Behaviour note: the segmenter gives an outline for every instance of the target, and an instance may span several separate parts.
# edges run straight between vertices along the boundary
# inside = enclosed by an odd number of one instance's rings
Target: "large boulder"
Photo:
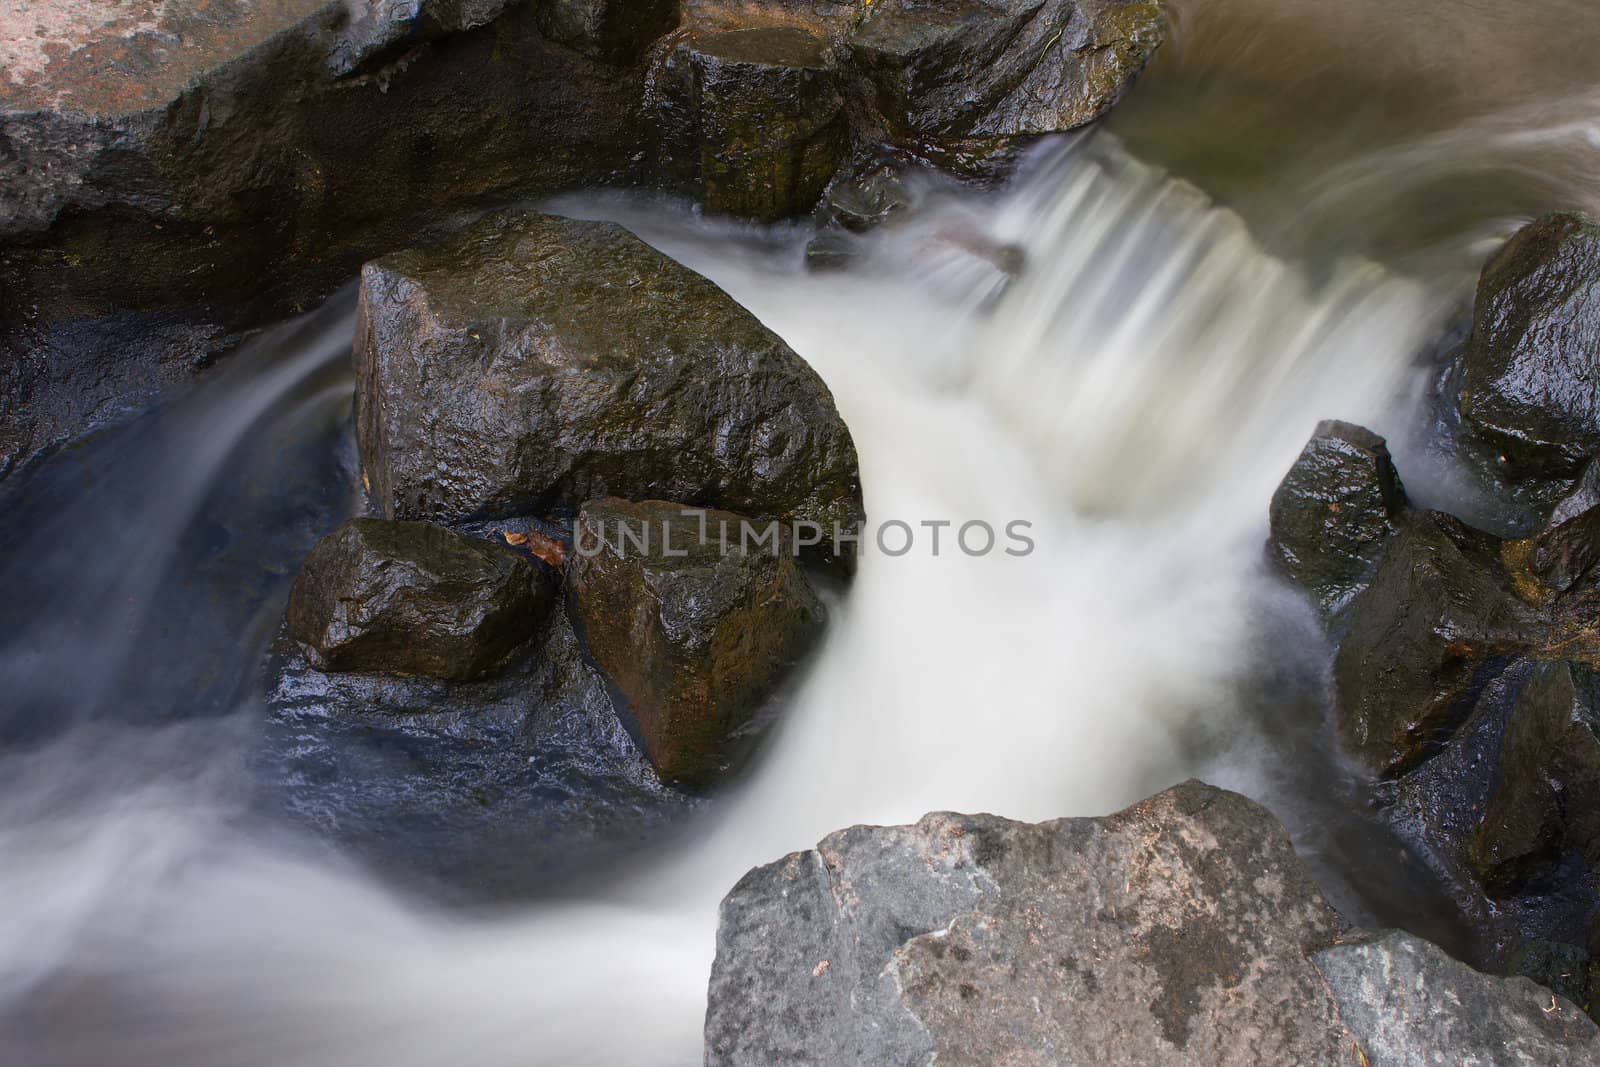
[[[646,752],[664,781],[695,786],[709,785],[730,767],[762,724],[760,706],[815,642],[825,620],[825,609],[795,561],[791,540],[780,532],[758,546],[754,538],[768,532],[738,515],[657,501],[637,504],[611,498],[586,504],[578,519],[568,570],[568,600],[594,660],[622,694],[642,736]]]
[[[1539,219],[1515,235],[1485,268],[1479,285],[1470,340],[1463,350],[1456,376],[1461,427],[1473,456],[1495,475],[1505,479],[1515,494],[1541,504],[1546,512],[1579,475],[1585,462],[1600,450],[1600,226],[1580,215],[1556,214]]]
[[[1317,1064],[1472,1062],[1492,1036],[1510,1052],[1553,1053],[1545,1062],[1585,1062],[1600,1050],[1600,1032],[1580,1011],[1521,980],[1491,979],[1453,964],[1425,946],[1412,952],[1410,970],[1384,971],[1379,954],[1408,952],[1410,939],[1391,938],[1357,948],[1340,917],[1322,898],[1280,827],[1267,812],[1243,798],[1192,781],[1107,818],[1020,824],[991,816],[929,815],[913,827],[855,827],[745,876],[722,903],[706,1024],[707,1065],[1080,1063],[1150,1065],[1235,1062]],[[1435,1060],[1381,1058],[1376,1051],[1406,1047],[1407,1038],[1380,1029],[1427,1007]],[[1437,983],[1424,991],[1407,984],[1418,970]]]
[[[292,589],[288,609],[288,629],[313,665],[325,671],[355,671],[421,675],[450,680],[472,679],[495,671],[536,633],[552,598],[532,560],[501,546],[427,523],[356,518],[322,539],[311,551]]]
[[[1322,422],[1273,496],[1270,511],[1269,559],[1292,581],[1309,591],[1326,614],[1334,614],[1365,587],[1390,535],[1395,532],[1406,511],[1406,496],[1383,438],[1362,427],[1335,421]]]
[[[357,424],[364,476],[377,505],[389,516],[454,521],[470,517],[573,512],[585,501],[610,495],[724,507],[755,518],[816,522],[828,530],[858,524],[863,514],[855,448],[826,386],[799,356],[716,286],[614,225],[511,211],[493,214],[444,242],[380,259],[363,271],[356,340]]]
[[[1501,542],[1439,512],[1415,514],[1388,544],[1369,586],[1349,604],[1346,631],[1334,660],[1338,732],[1348,752],[1369,771],[1388,776],[1399,776],[1439,750],[1469,713],[1478,691],[1514,657],[1541,648],[1549,625],[1517,595],[1512,578],[1501,562]]]

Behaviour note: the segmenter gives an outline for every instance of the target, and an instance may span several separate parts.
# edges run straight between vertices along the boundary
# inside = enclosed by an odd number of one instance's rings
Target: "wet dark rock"
[[[799,356],[711,282],[657,252],[618,226],[512,211],[493,215],[440,244],[370,263],[363,274],[356,347],[358,432],[364,469],[374,501],[392,516],[453,521],[476,516],[571,513],[585,501],[610,494],[727,507],[753,517],[851,526],[863,517],[855,448],[825,385]]]
[[[586,55],[612,63],[625,64],[638,60],[650,46],[674,28],[679,16],[677,0],[534,0],[537,27],[549,39],[569,46]]]
[[[1100,116],[1138,72],[1165,31],[1157,4],[1094,0],[1019,0],[935,10],[919,5],[767,2],[753,6],[691,3],[681,33],[674,0],[131,0],[83,18],[70,0],[41,0],[0,14],[5,39],[44,42],[10,57],[0,96],[0,474],[151,395],[151,370],[194,369],[194,337],[170,338],[174,318],[191,324],[215,353],[259,325],[306,310],[375,257],[405,247],[463,211],[595,185],[638,186],[700,197],[710,210],[767,219],[809,212],[840,163],[889,139],[911,155],[971,173],[996,173],[1015,143]],[[961,70],[938,70],[945,58],[967,62]],[[108,346],[88,337],[111,331]]]
[[[1580,215],[1558,214],[1539,219],[1515,235],[1485,268],[1479,284],[1472,331],[1456,376],[1461,430],[1468,439],[1466,451],[1496,477],[1504,478],[1518,496],[1543,503],[1545,511],[1565,494],[1591,456],[1600,451],[1600,226]]]
[[[1572,861],[1589,874],[1589,881],[1600,876],[1600,679],[1590,667],[1568,662],[1539,663],[1511,709],[1499,755],[1495,785],[1471,844],[1470,859],[1492,894],[1499,896],[1528,888],[1547,889],[1556,886]]]
[[[552,599],[533,562],[511,550],[431,524],[360,518],[351,520],[318,542],[308,557],[291,591],[287,616],[290,634],[300,643],[311,663],[324,671],[355,671],[421,675],[450,680],[472,679],[495,671],[534,635]]]
[[[708,212],[774,220],[810,211],[849,152],[850,138],[836,57],[826,39],[795,25],[774,24],[714,31],[686,30],[667,53],[655,76],[661,118],[663,170],[677,173],[685,186],[695,190]]]
[[[816,641],[825,620],[825,608],[798,567],[789,544],[774,541],[771,549],[743,542],[746,519],[714,510],[687,516],[683,505],[663,502],[632,503],[611,499],[586,503],[580,515],[568,571],[567,599],[595,662],[619,690],[639,728],[646,751],[665,782],[706,786],[727,771],[765,724],[761,705]],[[729,549],[723,549],[722,529],[727,529]]]
[[[1513,580],[1500,561],[1501,542],[1440,512],[1416,513],[1389,542],[1369,586],[1349,604],[1346,631],[1334,661],[1339,734],[1348,752],[1369,771],[1388,776],[1400,775],[1437,751],[1466,717],[1479,690],[1515,656],[1542,648],[1549,625],[1515,594]]]
[[[1288,578],[1311,593],[1326,615],[1336,613],[1366,586],[1388,539],[1405,515],[1407,500],[1384,439],[1364,428],[1340,421],[1323,421],[1271,499],[1269,557]]]
[[[932,5],[910,0],[879,0],[853,25],[847,44],[869,87],[870,107],[896,142],[916,145],[948,167],[980,171],[1013,140],[1079,127],[1104,114],[1150,58],[1166,33],[1165,14],[1157,3],[1009,0]]]
[[[1504,553],[1508,563],[1522,583],[1524,595],[1534,599],[1547,600],[1572,591],[1581,586],[1594,586],[1594,566],[1600,562],[1600,506],[1565,521],[1532,538],[1508,543]]]
[[[1582,473],[1564,497],[1556,504],[1547,521],[1547,529],[1560,525],[1600,505],[1600,461],[1592,460],[1584,466]]]
[[[1358,944],[1313,884],[1282,828],[1262,809],[1242,797],[1191,781],[1107,818],[1021,824],[990,816],[932,814],[910,827],[855,827],[746,875],[722,903],[705,1032],[707,1065],[790,1063],[957,1064],[1043,1062],[1153,1065],[1232,1062],[1308,1064],[1482,1062],[1485,1048],[1550,1058],[1525,1062],[1586,1062],[1600,1047],[1600,1032],[1579,1010],[1526,982],[1479,975],[1406,934]],[[1404,1047],[1419,1027],[1435,1060],[1383,1056]]]
[[[1312,956],[1336,1002],[1340,1014],[1361,1047],[1364,1061],[1373,1064],[1454,1064],[1541,1065],[1590,1063],[1600,1060],[1600,1030],[1578,1007],[1523,978],[1498,978],[1481,974],[1450,958],[1440,948],[1406,934],[1393,932],[1381,938],[1329,948]]]
[[[189,338],[169,336],[174,319],[216,341],[305,308],[354,275],[374,255],[415,243],[418,233],[484,198],[534,195],[631,178],[643,134],[643,69],[599,62],[543,37],[535,24],[542,4],[458,0],[259,0],[130,0],[96,18],[58,18],[70,0],[47,0],[0,14],[10,40],[30,38],[37,20],[62,24],[35,60],[9,65],[0,81],[0,451],[24,459],[145,397],[154,387],[150,369],[192,370]]]
[[[1525,977],[1576,1005],[1589,1004],[1588,987],[1589,953],[1579,946],[1543,940],[1533,940],[1519,947],[1507,961],[1506,972],[1510,975]]]
[[[894,219],[904,217],[916,209],[918,196],[894,161],[873,159],[856,168],[842,172],[829,186],[818,212],[820,226],[837,226],[851,233],[866,233]]]

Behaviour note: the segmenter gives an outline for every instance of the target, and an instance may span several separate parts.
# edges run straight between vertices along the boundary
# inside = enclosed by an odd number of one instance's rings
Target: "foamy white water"
[[[163,745],[182,751],[193,737],[177,728],[135,750],[70,741],[29,759],[0,817],[0,1061],[28,1064],[198,1064],[258,1067],[697,1063],[718,900],[743,872],[851,823],[912,821],[930,809],[985,811],[1026,819],[1106,813],[1194,771],[1184,737],[1200,722],[1215,734],[1247,728],[1229,717],[1233,686],[1251,666],[1245,645],[1268,495],[1320,417],[1392,422],[1416,351],[1460,292],[1391,277],[1373,263],[1349,262],[1312,274],[1262,252],[1235,218],[1102,140],[1037,163],[1010,193],[937,199],[922,223],[883,235],[872,255],[844,275],[804,275],[793,247],[774,249],[652,209],[595,201],[564,208],[619,214],[652,240],[714,278],[788,340],[829,382],[858,445],[872,519],[1031,522],[1033,555],[966,557],[948,543],[936,558],[925,541],[901,559],[870,552],[767,761],[677,856],[584,903],[486,918],[436,912],[285,832],[242,828],[231,807],[228,763],[209,774],[164,777]],[[937,235],[955,226],[1025,248],[1026,272],[996,301],[996,271]],[[58,768],[132,759],[99,793],[58,796]]]

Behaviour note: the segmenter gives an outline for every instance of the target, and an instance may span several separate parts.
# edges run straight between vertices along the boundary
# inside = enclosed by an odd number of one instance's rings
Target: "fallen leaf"
[[[530,536],[526,533],[517,533],[506,530],[503,534],[504,539],[508,544],[516,546],[527,545]]]

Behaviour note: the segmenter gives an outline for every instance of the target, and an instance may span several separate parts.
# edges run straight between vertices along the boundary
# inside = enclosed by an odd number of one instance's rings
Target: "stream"
[[[1465,514],[1483,511],[1454,472],[1417,443],[1440,338],[1468,304],[1480,263],[1521,221],[1552,208],[1600,209],[1600,87],[1592,63],[1600,22],[1577,0],[1502,7],[1467,3],[1187,0],[1159,60],[1103,128],[1037,146],[1004,189],[927,185],[913,220],[878,232],[846,271],[807,273],[803,229],[710,222],[680,204],[619,194],[576,194],[537,206],[562,214],[614,219],[723,286],[817,369],[856,439],[870,517],[909,523],[919,536],[903,556],[868,550],[820,650],[753,773],[707,800],[661,788],[618,730],[582,723],[578,743],[537,745],[507,733],[346,722],[273,683],[287,586],[313,541],[361,506],[351,420],[353,291],[259,336],[157,409],[70,446],[0,491],[0,1063],[40,1067],[199,1065],[257,1067],[698,1063],[718,901],[744,872],[854,823],[907,823],[935,809],[1035,820],[1107,813],[1190,776],[1246,792],[1284,819],[1333,900],[1352,917],[1458,939],[1425,874],[1360,814],[1361,783],[1339,762],[1325,724],[1328,647],[1312,611],[1266,573],[1261,550],[1271,492],[1321,418],[1357,421],[1388,435],[1414,499]],[[924,521],[1030,523],[1031,554],[936,552]],[[1016,278],[974,248],[1019,249]]]

